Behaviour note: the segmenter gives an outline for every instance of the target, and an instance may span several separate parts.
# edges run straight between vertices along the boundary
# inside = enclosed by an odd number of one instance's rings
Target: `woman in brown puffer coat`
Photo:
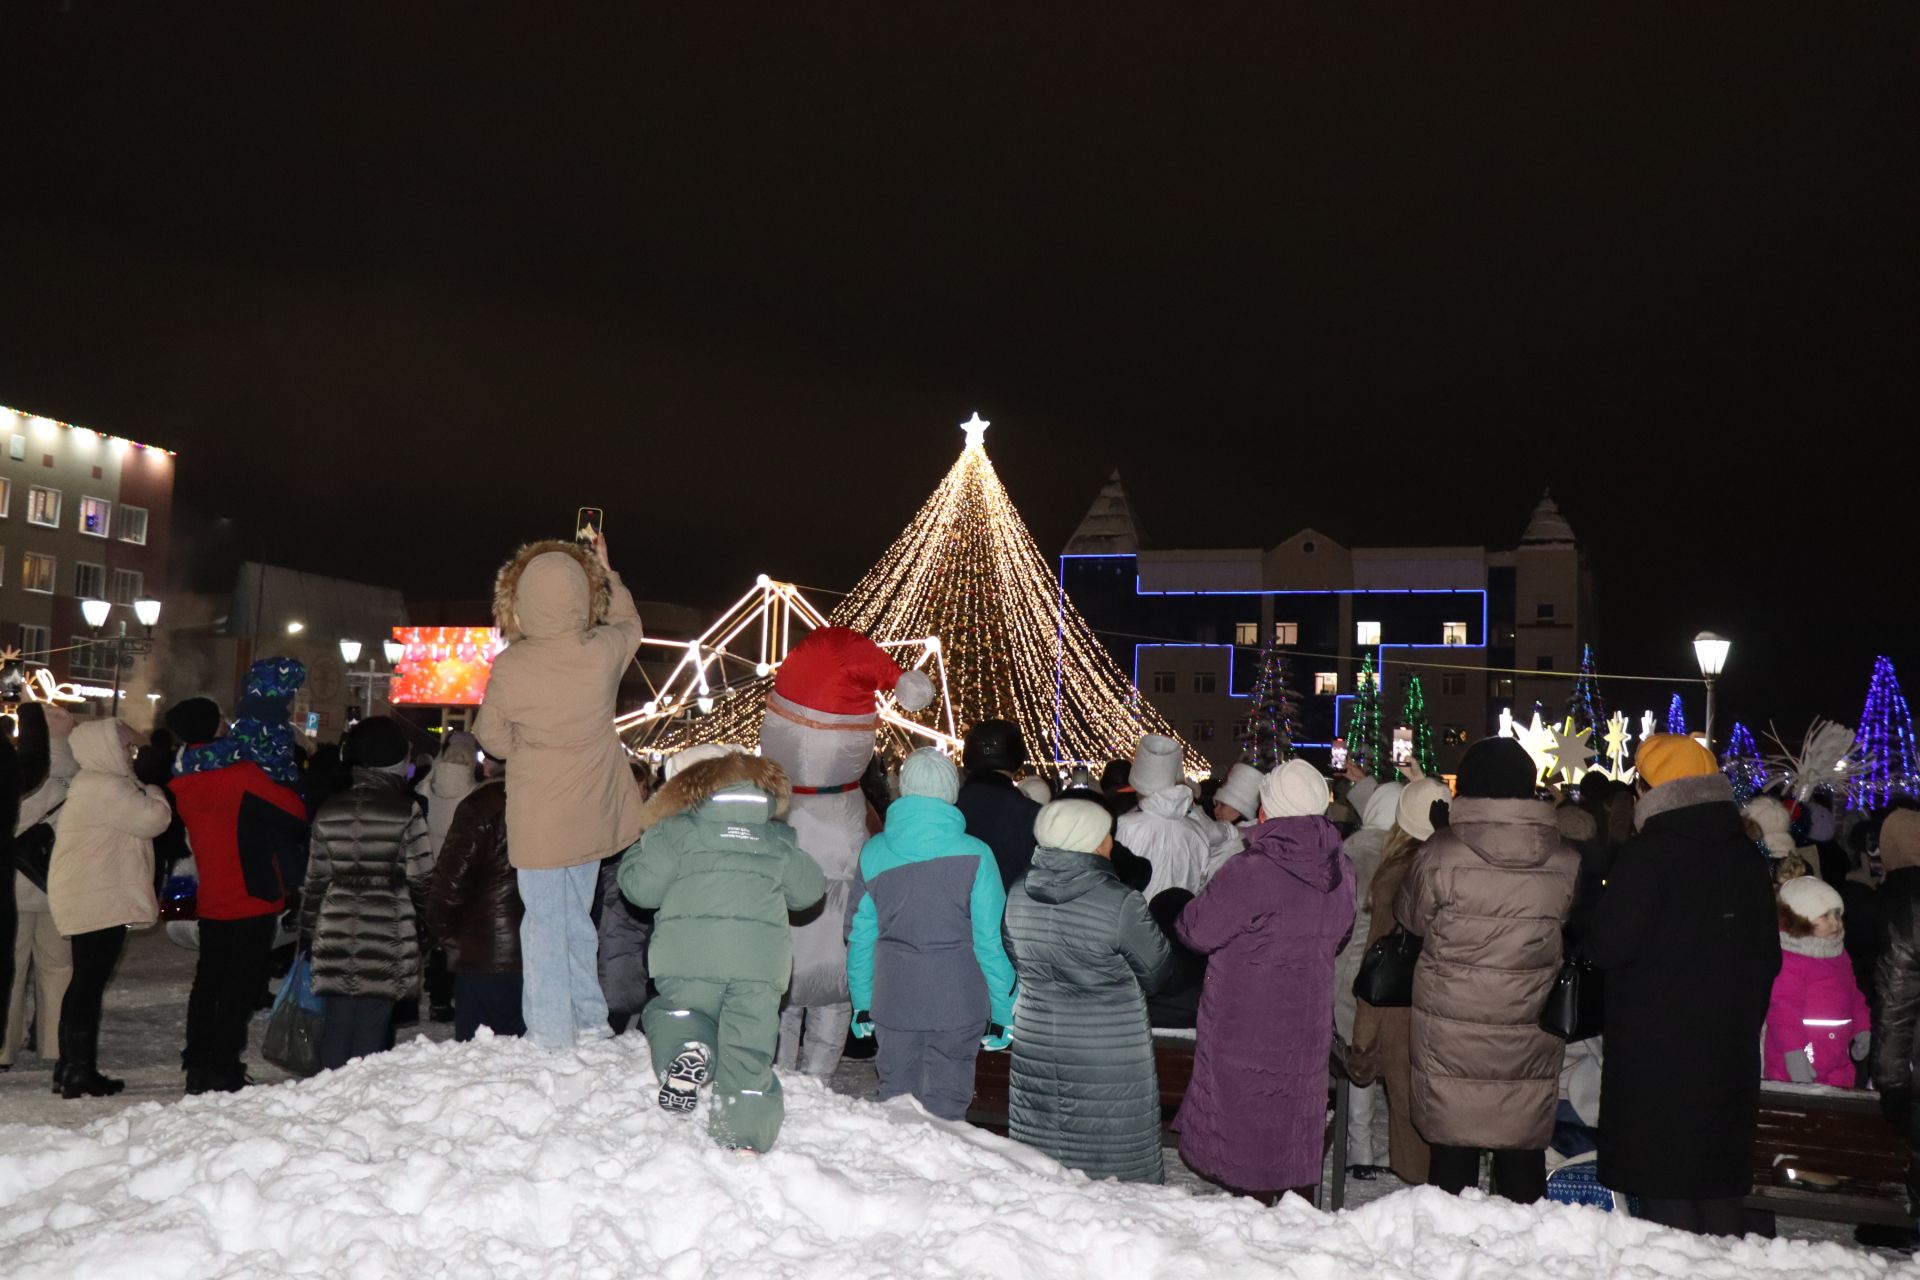
[[[458,802],[434,868],[426,910],[431,935],[445,952],[453,983],[455,1040],[471,1041],[483,1025],[498,1035],[523,1035],[525,1028],[522,1011],[522,966],[519,932],[524,912],[507,846],[505,782],[495,779],[479,785]]]
[[[1386,1087],[1389,1121],[1389,1169],[1408,1186],[1425,1185],[1429,1170],[1429,1147],[1411,1122],[1410,1008],[1378,1007],[1357,999],[1353,1036],[1345,1061],[1348,1076],[1360,1088],[1379,1082]],[[1370,921],[1362,952],[1394,929],[1394,901],[1425,840],[1434,836],[1433,806],[1447,804],[1452,796],[1443,782],[1428,778],[1409,783],[1401,793],[1394,820],[1369,887]]]
[[[1544,1153],[1552,1132],[1565,1044],[1538,1027],[1538,1018],[1562,961],[1562,928],[1571,907],[1580,861],[1558,832],[1551,803],[1533,798],[1537,771],[1530,755],[1513,739],[1489,738],[1474,744],[1462,761],[1448,828],[1426,843],[1398,892],[1394,916],[1425,942],[1416,970],[1411,1024],[1412,1122],[1431,1145],[1429,1184],[1456,1193],[1478,1183],[1480,1153],[1493,1151],[1495,1191],[1516,1203],[1531,1203],[1545,1195]]]

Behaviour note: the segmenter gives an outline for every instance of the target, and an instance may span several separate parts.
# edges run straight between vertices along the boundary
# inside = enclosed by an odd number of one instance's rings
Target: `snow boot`
[[[705,1044],[689,1043],[670,1063],[657,1097],[658,1105],[664,1110],[678,1114],[690,1114],[695,1108],[698,1089],[709,1081],[710,1050]]]
[[[72,1100],[84,1097],[108,1097],[119,1093],[126,1087],[123,1080],[103,1076],[91,1067],[83,1068],[77,1065],[70,1065],[64,1080],[61,1093],[63,1099]]]

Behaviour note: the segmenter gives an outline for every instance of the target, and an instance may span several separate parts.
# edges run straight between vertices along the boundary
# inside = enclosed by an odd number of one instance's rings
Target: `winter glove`
[[[1811,1065],[1805,1052],[1800,1050],[1795,1050],[1784,1054],[1785,1068],[1790,1080],[1795,1083],[1808,1084],[1815,1082]]]
[[[985,1035],[981,1038],[981,1045],[984,1050],[995,1052],[1008,1050],[1013,1039],[1013,1027],[989,1022]]]
[[[1864,1061],[1870,1052],[1871,1044],[1871,1032],[1863,1031],[1854,1036],[1850,1043],[1850,1057],[1857,1062]]]
[[[873,1036],[874,1026],[870,1012],[865,1010],[859,1010],[853,1016],[851,1027],[851,1033],[857,1039],[867,1039]]]

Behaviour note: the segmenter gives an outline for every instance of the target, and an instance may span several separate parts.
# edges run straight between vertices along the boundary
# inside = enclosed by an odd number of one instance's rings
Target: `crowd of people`
[[[21,708],[18,745],[0,740],[0,821],[13,836],[3,1070],[32,1036],[67,1099],[119,1092],[98,1058],[102,1000],[128,929],[152,925],[175,845],[195,862],[199,950],[181,1054],[188,1093],[238,1090],[251,1082],[243,1059],[284,916],[326,1005],[318,1062],[326,1070],[392,1046],[397,1012],[428,1004],[464,1041],[486,1028],[557,1050],[636,1029],[647,1038],[663,1110],[686,1115],[709,1089],[711,1132],[731,1148],[769,1150],[782,1123],[779,1069],[831,1074],[848,1042],[872,1041],[881,1099],[909,1096],[946,1121],[968,1116],[979,1053],[1007,1052],[1011,1135],[1096,1178],[1164,1179],[1155,1031],[1192,1029],[1192,1074],[1174,1124],[1184,1164],[1226,1190],[1271,1202],[1289,1190],[1314,1199],[1322,1176],[1330,1072],[1349,1079],[1348,1171],[1459,1191],[1481,1183],[1522,1204],[1546,1195],[1549,1170],[1582,1161],[1645,1217],[1700,1233],[1742,1232],[1762,1079],[1876,1090],[1896,1131],[1920,1140],[1913,1085],[1920,1007],[1920,808],[1837,816],[1827,795],[1757,795],[1741,806],[1711,752],[1689,737],[1653,734],[1639,748],[1632,787],[1592,775],[1572,789],[1545,788],[1528,752],[1504,737],[1475,742],[1452,778],[1329,778],[1297,758],[1263,771],[1243,762],[1204,788],[1184,778],[1179,744],[1151,733],[1099,776],[1032,771],[1018,725],[993,719],[969,727],[959,763],[928,747],[885,766],[874,754],[873,691],[911,683],[870,641],[831,628],[773,689],[759,751],[700,745],[667,757],[657,781],[611,730],[617,686],[641,639],[640,617],[600,543],[528,546],[500,573],[494,611],[508,638],[471,734],[450,732],[423,763],[400,722],[375,716],[351,727],[336,767],[298,748],[287,715],[305,671],[285,658],[255,663],[233,714],[200,697],[170,707],[152,744],[115,719],[80,723],[41,703]],[[1604,979],[1604,1034],[1569,1042],[1541,1025],[1548,996],[1570,961]],[[1419,949],[1408,1002],[1358,995],[1364,956]]]

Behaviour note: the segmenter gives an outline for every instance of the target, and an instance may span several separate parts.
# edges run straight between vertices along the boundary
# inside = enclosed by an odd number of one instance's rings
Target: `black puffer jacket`
[[[1598,1168],[1601,1183],[1613,1189],[1661,1198],[1698,1199],[1743,1196],[1751,1189],[1760,1077],[1760,1033],[1781,959],[1776,910],[1764,859],[1756,857],[1725,776],[1717,773],[1671,781],[1650,790],[1636,805],[1640,835],[1619,850],[1585,942],[1587,958],[1605,971],[1605,1035]]]
[[[525,909],[518,893],[516,875],[507,858],[505,783],[496,780],[479,786],[459,801],[434,870],[426,917],[436,943],[446,952],[450,972],[473,974],[518,973],[522,967],[518,933]]]
[[[1176,965],[1166,939],[1138,893],[1122,885],[1106,858],[1091,854],[1039,848],[1028,871],[1010,892],[1003,927],[1004,946],[1017,971],[1020,992],[1010,1067],[1010,1135],[1095,1178],[1162,1182],[1160,1102],[1146,1000],[1172,977]]]
[[[1041,807],[1016,788],[1012,779],[1002,772],[986,770],[971,772],[958,794],[956,804],[966,818],[966,833],[989,845],[1000,871],[1003,885],[1008,888],[1027,870],[1035,850],[1034,824]]]
[[[316,994],[398,999],[418,994],[421,980],[422,930],[433,865],[427,826],[402,778],[378,771],[354,769],[352,787],[327,801],[314,820],[301,914],[301,939],[312,955],[313,988]]]
[[[1878,892],[1884,928],[1870,999],[1873,1017],[1872,1083],[1880,1093],[1891,1124],[1907,1138],[1911,1151],[1908,1176],[1910,1208],[1920,1209],[1920,1113],[1914,1106],[1914,1079],[1920,1059],[1920,959],[1920,867],[1902,867],[1889,872]]]

